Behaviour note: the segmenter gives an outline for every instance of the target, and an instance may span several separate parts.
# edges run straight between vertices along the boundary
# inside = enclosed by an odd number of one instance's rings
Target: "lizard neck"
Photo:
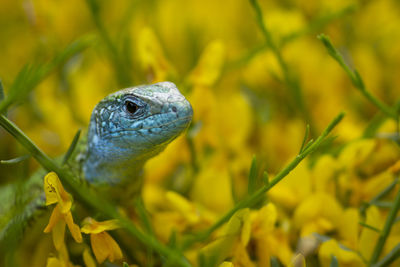
[[[151,150],[146,150],[139,147],[127,147],[111,141],[99,138],[93,129],[89,129],[87,141],[87,149],[84,157],[83,166],[83,173],[86,180],[93,185],[101,186],[102,185],[115,187],[129,185],[130,188],[137,188],[139,192],[142,183],[142,175],[143,167],[147,160],[161,152],[165,148],[167,144],[158,145]]]

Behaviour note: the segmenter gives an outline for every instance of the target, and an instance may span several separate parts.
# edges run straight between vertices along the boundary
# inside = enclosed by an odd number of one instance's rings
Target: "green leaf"
[[[396,194],[395,198],[387,216],[385,223],[382,229],[377,242],[376,243],[374,250],[371,257],[370,262],[371,264],[375,264],[378,260],[382,251],[383,251],[384,246],[393,226],[396,219],[397,214],[400,209],[400,190],[398,190]]]
[[[17,75],[12,84],[8,92],[8,94],[2,102],[0,102],[0,114],[7,110],[8,107],[15,103],[20,102],[42,81],[53,71],[70,58],[74,55],[80,52],[88,47],[91,42],[91,38],[83,37],[77,41],[73,42],[62,51],[55,56],[54,59],[47,63],[40,63],[26,64],[20,71]]]
[[[0,102],[4,100],[5,96],[3,84],[1,78],[0,80]]]
[[[177,233],[175,229],[174,228],[171,232],[168,242],[168,245],[169,247],[174,249],[178,247],[177,244]]]
[[[228,176],[230,177],[231,187],[231,195],[234,202],[234,203],[238,203],[240,199],[237,191],[237,187],[235,182],[234,180],[234,176],[232,175]]]
[[[301,152],[302,152],[307,149],[313,144],[314,140],[312,139],[310,139],[304,147]],[[328,138],[326,139],[324,143],[328,140]],[[329,138],[331,138],[330,136]],[[299,154],[301,154],[300,152]]]
[[[0,160],[0,164],[16,164],[21,162],[29,158],[31,156],[29,155],[24,155],[13,159],[7,160]]]
[[[327,51],[333,58],[337,59],[338,57],[338,53],[336,49],[331,42],[329,37],[324,34],[319,34],[317,37],[323,44],[327,50]]]
[[[81,129],[79,129],[75,135],[63,159],[62,164],[63,165],[65,165],[73,153],[78,143],[81,131]]]
[[[360,75],[357,70],[354,70],[354,75],[356,86],[362,90],[365,90],[365,85]]]
[[[375,264],[371,266],[375,267],[381,267],[390,266],[390,264],[400,257],[400,244],[397,244],[393,249],[378,262]]]
[[[256,189],[257,185],[257,163],[256,156],[254,155],[252,160],[249,173],[248,184],[248,194],[252,194]]]
[[[273,267],[281,267],[281,266],[277,258],[273,256],[273,257],[270,258],[270,266]]]
[[[397,120],[397,115],[392,108],[387,105],[374,96],[366,89],[363,81],[360,75],[356,70],[352,70],[344,60],[342,56],[333,45],[330,40],[329,37],[323,34],[316,36],[323,44],[326,48],[329,55],[335,60],[336,60],[346,73],[350,79],[354,87],[360,91],[366,99],[370,101],[373,104],[380,110],[389,117],[393,119]]]
[[[386,117],[381,113],[377,113],[368,123],[367,128],[366,126],[363,132],[363,138],[370,138],[375,137],[376,133],[379,129],[380,127],[386,119]]]
[[[207,267],[206,257],[205,256],[203,253],[200,253],[198,256],[197,260],[198,262],[198,266],[201,267]]]
[[[396,186],[398,182],[398,178],[396,178],[387,186],[381,191],[374,196],[369,202],[362,206],[360,210],[361,214],[363,214],[365,213],[367,208],[372,204],[374,204],[380,200],[388,195]]]
[[[307,123],[306,128],[304,136],[301,147],[299,153],[300,154],[301,154],[304,148],[309,137],[310,129],[310,125],[308,124]]]
[[[331,258],[331,260],[330,267],[339,267],[339,264],[337,259],[336,256],[332,255]]]
[[[374,231],[378,233],[379,233],[382,231],[377,228],[360,221],[359,224],[364,227]]]
[[[135,202],[135,208],[137,212],[141,222],[145,229],[147,233],[148,233],[153,236],[154,236],[154,232],[152,227],[151,222],[148,216],[148,213],[144,205],[143,201],[141,197],[138,197]]]

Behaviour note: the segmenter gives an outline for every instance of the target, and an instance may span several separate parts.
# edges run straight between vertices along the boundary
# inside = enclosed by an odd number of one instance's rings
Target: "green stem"
[[[359,73],[355,70],[353,70],[347,65],[342,56],[339,52],[333,45],[328,36],[321,33],[318,37],[326,48],[330,56],[338,62],[338,63],[344,70],[351,80],[354,87],[360,91],[368,100],[384,113],[388,116],[396,120],[398,116],[394,110],[390,107],[371,94],[366,88]]]
[[[385,244],[386,240],[390,233],[392,227],[396,218],[397,212],[399,211],[400,207],[400,188],[396,196],[392,207],[390,210],[384,226],[381,232],[377,243],[372,254],[369,265],[371,266],[377,262]]]
[[[291,91],[293,96],[296,103],[300,108],[301,112],[302,112],[305,119],[308,123],[312,125],[312,119],[308,110],[305,104],[304,100],[298,80],[289,72],[289,68],[284,60],[281,52],[279,48],[273,40],[272,36],[267,28],[266,28],[261,8],[257,0],[249,0],[254,9],[256,13],[256,19],[259,26],[265,38],[267,46],[270,48],[273,54],[277,60],[280,67],[282,71],[284,80],[286,84]]]
[[[259,201],[265,194],[267,192],[278,183],[285,177],[307,156],[318,148],[327,136],[333,129],[342,119],[344,117],[344,113],[340,113],[338,116],[333,119],[327,127],[316,140],[315,142],[305,149],[299,154],[282,170],[266,185],[265,185],[243,200],[237,203],[235,207],[234,207],[224,215],[208,229],[204,232],[199,235],[189,239],[184,243],[184,249],[196,242],[200,242],[207,239],[213,232],[224,224],[230,219],[233,214],[239,210],[244,208],[251,207]]]
[[[181,266],[186,267],[190,266],[187,260],[179,253],[167,247],[154,238],[141,231],[127,218],[121,214],[115,206],[103,198],[97,196],[96,192],[79,181],[66,169],[59,166],[56,162],[51,159],[41,150],[12,122],[2,115],[0,115],[0,125],[13,136],[14,136],[19,143],[24,146],[37,161],[48,171],[53,171],[57,173],[61,181],[69,191],[86,205],[107,216],[107,217],[119,220],[121,226],[127,230],[127,232],[144,244],[152,248],[161,255],[175,262],[176,266]]]
[[[375,264],[371,266],[376,267],[381,267],[390,266],[390,264],[398,258],[400,257],[400,244],[397,244],[387,255],[378,262]]]
[[[115,74],[117,78],[119,84],[123,87],[129,86],[131,82],[131,77],[128,72],[125,63],[122,59],[122,55],[121,55],[120,51],[112,40],[103,23],[103,21],[100,16],[100,7],[97,0],[86,0],[91,13],[94,23],[110,54],[111,59],[114,66]]]

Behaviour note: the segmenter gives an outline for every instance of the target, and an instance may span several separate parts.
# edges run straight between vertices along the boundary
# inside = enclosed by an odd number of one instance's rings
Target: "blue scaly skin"
[[[156,84],[139,86],[121,90],[108,96],[98,103],[92,113],[87,136],[80,141],[74,154],[68,162],[72,169],[79,170],[83,179],[111,198],[120,203],[124,200],[131,198],[140,191],[142,180],[141,175],[143,166],[147,160],[164,150],[166,146],[183,132],[190,124],[193,112],[190,104],[172,82],[162,82]],[[15,187],[9,186],[0,189],[0,239],[5,236],[7,230],[13,223],[16,216],[24,220],[32,217],[38,207],[44,204],[43,199],[43,170],[28,180],[19,190],[25,195],[25,199],[17,201],[24,203],[27,207],[17,213],[11,209],[15,200]]]
[[[187,128],[192,118],[192,109],[190,104],[178,90],[174,84],[169,82],[163,82],[154,85],[133,87],[111,94],[100,102],[93,111],[89,128],[87,151],[83,166],[84,176],[89,182],[111,184],[118,184],[128,180],[132,181],[132,176],[137,175],[147,160],[160,152]]]

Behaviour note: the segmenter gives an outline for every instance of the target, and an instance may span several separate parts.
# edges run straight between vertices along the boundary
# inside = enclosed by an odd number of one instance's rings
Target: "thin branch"
[[[390,233],[392,227],[394,223],[398,212],[400,208],[400,188],[396,196],[392,207],[390,210],[384,226],[380,234],[379,238],[377,242],[370,260],[370,266],[376,263],[377,262],[385,244],[386,240]]]
[[[360,91],[366,98],[380,110],[388,116],[396,120],[398,116],[394,110],[374,96],[367,90],[363,81],[357,70],[352,70],[344,60],[342,55],[339,52],[333,45],[328,36],[322,34],[318,35],[318,39],[322,42],[330,56],[337,61],[344,70],[351,80],[354,87]]]
[[[317,149],[333,129],[344,117],[344,113],[341,113],[333,119],[327,127],[316,140],[308,148],[304,149],[302,153],[299,154],[282,170],[267,184],[253,193],[243,200],[239,202],[229,211],[218,220],[208,229],[202,233],[188,238],[185,242],[183,246],[185,248],[189,247],[194,243],[203,241],[209,238],[210,235],[217,229],[227,222],[232,216],[236,212],[241,209],[251,207],[264,197],[266,192],[267,192],[278,183],[285,177],[306,157]]]
[[[18,127],[4,116],[0,114],[0,125],[12,135],[16,138],[16,140],[48,171],[53,171],[57,173],[60,179],[67,189],[84,204],[103,214],[107,217],[119,220],[121,226],[126,229],[129,234],[144,244],[148,246],[161,255],[173,261],[176,266],[181,266],[186,267],[191,266],[181,253],[171,249],[161,243],[152,236],[141,231],[126,217],[120,213],[117,207],[102,197],[97,196],[96,192],[75,178],[68,169],[60,167],[56,162],[51,159],[30,140]]]

